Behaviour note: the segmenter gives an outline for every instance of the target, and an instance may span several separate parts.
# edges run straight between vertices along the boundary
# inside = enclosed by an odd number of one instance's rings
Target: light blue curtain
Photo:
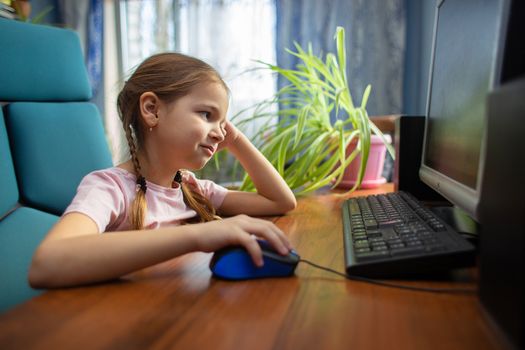
[[[360,103],[363,92],[368,83],[372,85],[372,91],[367,108],[369,115],[382,115],[402,112],[403,94],[403,80],[405,49],[405,0],[282,0],[276,2],[277,17],[276,26],[277,64],[282,67],[293,68],[297,63],[297,58],[285,52],[285,48],[294,49],[293,42],[298,42],[303,48],[311,41],[315,53],[335,52],[336,48],[334,34],[337,26],[345,27],[349,86],[356,103]],[[279,76],[279,88],[285,83]]]
[[[103,50],[103,0],[90,0],[90,6],[88,15],[87,38],[86,63],[90,80],[94,94],[97,94],[100,88],[103,84],[102,68],[103,62],[103,58],[102,54]]]
[[[60,15],[60,22],[67,28],[75,30],[79,35],[84,55],[93,94],[92,100],[97,106],[104,116],[103,66],[103,0],[78,0],[74,1],[68,0],[57,0],[57,10]]]

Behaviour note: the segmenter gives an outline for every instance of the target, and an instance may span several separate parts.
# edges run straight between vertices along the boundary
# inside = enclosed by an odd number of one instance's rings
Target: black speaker
[[[419,170],[421,163],[425,124],[425,116],[399,116],[395,121],[395,131],[394,138],[395,152],[394,173],[393,177],[395,191],[402,190],[410,193],[421,201],[438,202],[447,202],[444,198],[431,188],[420,180],[419,175]]]
[[[502,332],[512,347],[519,349],[525,348],[525,338],[524,317],[525,312],[524,291],[525,265],[524,260],[525,228],[525,148],[523,141],[525,134],[525,78],[501,86],[488,96],[486,151],[480,209],[481,232],[480,239],[480,281],[479,294],[482,305],[490,317]]]

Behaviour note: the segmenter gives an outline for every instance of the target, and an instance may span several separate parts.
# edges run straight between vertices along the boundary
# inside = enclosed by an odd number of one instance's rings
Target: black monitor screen
[[[464,192],[458,192],[457,188],[463,186],[474,191],[478,188],[482,165],[483,142],[485,123],[485,103],[488,92],[493,88],[498,79],[498,55],[501,23],[504,10],[503,1],[491,0],[447,0],[439,2],[437,10],[427,109],[425,144],[423,155],[423,166],[427,171],[426,180],[422,175],[422,179],[449,199],[455,204],[460,203],[475,203],[476,199],[468,200],[456,199]],[[476,208],[463,208],[471,213]]]

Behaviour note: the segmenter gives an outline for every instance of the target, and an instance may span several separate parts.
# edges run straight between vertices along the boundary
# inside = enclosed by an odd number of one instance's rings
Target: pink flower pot
[[[362,182],[359,188],[366,189],[375,188],[386,182],[386,180],[382,175],[386,151],[386,147],[380,136],[371,135],[371,142],[369,155],[366,168]],[[358,173],[361,160],[361,155],[358,155],[349,165],[345,170],[342,181],[337,186],[337,188],[349,189],[353,187],[357,181]],[[355,138],[348,146],[346,152],[346,156],[348,157],[356,147],[357,141]],[[386,140],[390,140],[390,135],[385,135]]]

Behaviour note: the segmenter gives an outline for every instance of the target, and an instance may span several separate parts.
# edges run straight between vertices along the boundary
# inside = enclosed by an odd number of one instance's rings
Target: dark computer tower
[[[502,85],[488,97],[487,143],[480,212],[481,229],[480,240],[480,279],[479,296],[484,309],[495,324],[499,328],[512,348],[525,349],[525,336],[524,317],[525,313],[524,292],[525,265],[524,261],[525,227],[525,78]]]
[[[420,180],[419,175],[419,170],[421,163],[425,126],[425,116],[407,116],[401,115],[395,121],[395,132],[394,136],[395,152],[395,156],[393,180],[395,190],[409,192],[418,199],[425,202],[447,202],[444,198],[431,188]]]

